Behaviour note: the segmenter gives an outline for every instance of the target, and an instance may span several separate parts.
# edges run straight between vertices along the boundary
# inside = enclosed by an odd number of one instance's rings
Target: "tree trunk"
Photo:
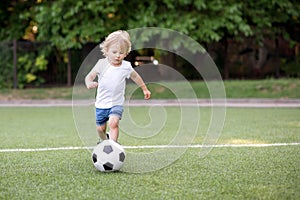
[[[14,81],[14,89],[17,89],[18,85],[17,72],[17,40],[15,39],[13,39],[13,59],[14,73],[13,71],[14,75],[13,73]]]
[[[67,85],[69,88],[72,84],[72,75],[71,68],[72,70],[71,63],[71,51],[72,50],[68,49],[68,57],[67,72]]]
[[[222,58],[223,62],[224,72],[223,76],[224,80],[226,80],[230,78],[230,66],[229,66],[227,61],[228,59],[227,60],[228,56],[228,41],[226,37],[223,38],[221,42],[222,42],[224,49],[223,56],[223,60]]]

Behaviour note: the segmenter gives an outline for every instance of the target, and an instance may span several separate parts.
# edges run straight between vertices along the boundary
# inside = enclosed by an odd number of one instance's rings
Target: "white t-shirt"
[[[121,65],[117,67],[113,66],[108,63],[106,57],[105,59],[101,59],[96,63],[95,68],[97,70],[98,78],[98,84],[97,95],[95,105],[96,108],[110,108],[117,105],[123,105],[125,99],[124,95],[125,93],[126,79],[130,78],[130,74],[134,71],[130,62],[123,60]]]

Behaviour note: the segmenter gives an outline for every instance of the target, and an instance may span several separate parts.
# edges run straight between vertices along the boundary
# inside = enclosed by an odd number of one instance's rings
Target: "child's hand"
[[[147,99],[145,100],[150,99],[151,95],[151,93],[148,89],[143,91],[144,95],[144,99]]]
[[[86,85],[88,89],[89,89],[97,88],[98,87],[98,83],[96,82],[88,82],[90,83],[86,83],[88,84]]]

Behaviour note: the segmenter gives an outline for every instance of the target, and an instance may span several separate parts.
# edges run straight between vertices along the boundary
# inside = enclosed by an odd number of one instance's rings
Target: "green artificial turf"
[[[300,146],[296,145],[286,146],[252,147],[216,147],[200,158],[201,148],[189,148],[176,160],[169,165],[157,170],[145,173],[131,173],[127,172],[105,173],[98,172],[92,164],[90,150],[71,150],[14,152],[0,152],[0,168],[1,172],[0,183],[0,199],[300,199]],[[73,118],[72,107],[26,108],[1,108],[0,110],[0,133],[1,149],[36,148],[80,146],[85,146],[85,142],[80,139],[81,133],[77,133]],[[300,143],[300,109],[280,108],[264,108],[260,109],[244,108],[227,108],[226,117],[223,131],[218,138],[217,144],[255,144]],[[178,109],[174,107],[166,107],[165,112],[167,116],[165,126],[158,134],[138,139],[130,136],[125,131],[121,131],[120,142],[124,145],[154,145],[168,143],[179,126],[172,123],[178,123]],[[201,120],[192,144],[202,144],[211,116],[209,108],[200,108]],[[150,118],[145,107],[131,108],[131,114],[137,125],[143,126],[148,124]],[[125,151],[139,154],[145,152],[155,153],[156,149],[126,149]],[[185,131],[194,132],[188,128],[197,122],[190,120],[190,124],[186,124]],[[166,159],[172,154],[166,154]],[[143,168],[143,161],[139,164]]]

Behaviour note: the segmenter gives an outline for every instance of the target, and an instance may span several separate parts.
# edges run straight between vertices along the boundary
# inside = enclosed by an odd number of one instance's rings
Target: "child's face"
[[[113,66],[117,66],[121,65],[122,60],[126,57],[126,53],[124,49],[123,51],[118,44],[113,44],[108,48],[107,57],[111,65],[112,64]]]

